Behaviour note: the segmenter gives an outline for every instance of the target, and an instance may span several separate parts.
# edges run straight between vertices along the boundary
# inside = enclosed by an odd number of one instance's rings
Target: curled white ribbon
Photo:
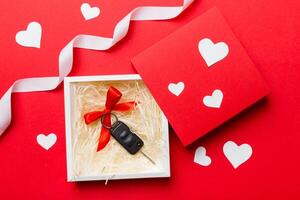
[[[184,0],[183,5],[176,7],[139,7],[134,9],[129,13],[125,17],[119,21],[114,30],[113,37],[109,38],[99,36],[87,35],[78,35],[69,42],[61,51],[59,55],[59,76],[55,77],[28,78],[15,81],[13,84],[2,97],[0,101],[0,135],[2,135],[5,131],[11,122],[11,97],[12,93],[20,92],[24,92],[47,91],[52,90],[58,87],[65,77],[69,74],[72,69],[73,59],[73,47],[95,50],[106,50],[110,48],[123,38],[125,37],[128,31],[131,20],[162,20],[171,19],[176,17],[184,11],[194,0]]]

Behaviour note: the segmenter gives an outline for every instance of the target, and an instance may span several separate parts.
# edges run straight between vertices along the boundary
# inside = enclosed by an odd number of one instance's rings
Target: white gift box
[[[169,145],[168,122],[163,113],[144,84],[139,75],[106,75],[104,76],[96,76],[66,77],[64,81],[65,99],[66,146],[67,156],[67,173],[68,181],[108,180],[115,179],[129,179],[159,177],[170,177]],[[119,118],[128,125],[130,129],[143,139],[145,143],[141,150],[156,162],[153,164],[139,152],[134,155],[129,154],[112,136],[110,141],[104,149],[98,152],[96,150],[99,135],[100,135],[101,122],[98,120],[91,126],[83,123],[83,110],[87,109],[83,102],[87,102],[93,106],[101,107],[98,100],[101,99],[101,104],[104,105],[106,97],[103,93],[109,85],[114,86],[116,85],[122,87],[124,91],[131,86],[139,89],[136,95],[134,95],[134,100],[138,102],[142,101],[141,105],[138,105],[134,115],[139,116],[145,115],[156,116],[154,119],[133,121],[126,118],[131,115],[121,113]],[[150,130],[140,136],[139,133],[131,129],[134,125],[138,129],[146,127]],[[120,101],[124,98],[130,99],[125,92]],[[149,109],[144,104],[152,106]]]

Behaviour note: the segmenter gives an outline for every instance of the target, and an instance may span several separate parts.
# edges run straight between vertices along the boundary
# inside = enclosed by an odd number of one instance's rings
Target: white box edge
[[[71,94],[70,83],[75,82],[80,82],[103,81],[107,81],[130,80],[142,80],[139,74],[121,74],[119,75],[110,75],[88,76],[82,76],[64,77],[64,95],[65,115],[66,147],[67,172],[67,181],[70,182],[84,181],[103,180],[109,179],[111,180],[132,179],[155,178],[161,178],[166,177],[166,178],[171,176],[170,169],[169,132],[168,122],[167,119],[162,111],[162,129],[165,134],[167,149],[167,157],[164,164],[165,168],[165,172],[155,173],[139,173],[139,176],[131,174],[118,174],[112,177],[106,176],[82,176],[75,179],[72,172],[72,140],[71,133],[72,129],[71,114]]]

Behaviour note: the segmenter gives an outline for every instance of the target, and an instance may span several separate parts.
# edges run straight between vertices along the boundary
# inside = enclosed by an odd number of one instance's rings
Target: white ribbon
[[[171,19],[176,17],[184,11],[194,0],[184,0],[183,5],[176,7],[139,7],[134,9],[129,13],[125,17],[119,21],[114,30],[113,37],[109,38],[99,36],[87,35],[79,35],[72,39],[61,51],[59,55],[59,76],[55,77],[28,78],[15,81],[14,83],[7,91],[2,97],[0,101],[0,135],[2,135],[9,125],[11,121],[11,97],[12,93],[20,92],[24,92],[47,91],[55,89],[72,70],[73,58],[73,47],[96,50],[106,50],[110,48],[123,38],[125,37],[128,31],[130,22],[132,20],[162,20]]]

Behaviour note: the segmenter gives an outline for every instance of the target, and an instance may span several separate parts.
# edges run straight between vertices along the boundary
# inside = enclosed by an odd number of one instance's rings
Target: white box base
[[[65,99],[65,112],[66,134],[67,172],[68,181],[85,181],[98,180],[102,180],[127,179],[150,178],[166,177],[170,177],[169,144],[169,139],[168,122],[166,118],[162,113],[161,119],[162,125],[163,138],[166,143],[164,151],[167,153],[160,168],[151,171],[134,173],[117,173],[101,175],[101,174],[94,176],[75,176],[73,172],[73,157],[74,157],[72,149],[72,112],[73,114],[72,105],[72,91],[71,85],[72,83],[81,82],[115,81],[141,80],[141,77],[138,75],[105,75],[103,76],[92,76],[70,77],[66,77],[64,81]]]

